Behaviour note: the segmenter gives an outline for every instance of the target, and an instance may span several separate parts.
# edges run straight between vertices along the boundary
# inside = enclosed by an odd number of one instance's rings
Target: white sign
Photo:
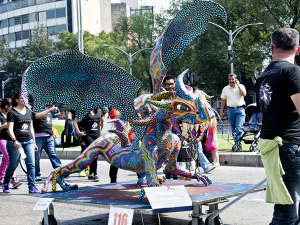
[[[40,198],[39,200],[33,209],[34,210],[46,210],[50,204],[51,204],[54,199],[55,198]]]
[[[110,209],[108,224],[109,225],[131,225],[132,223],[134,210],[132,209],[120,208],[111,206]]]
[[[184,185],[179,185],[177,186],[172,186],[152,187],[148,187],[144,188],[145,191],[148,199],[153,210],[153,214],[162,213],[172,212],[185,211],[193,210],[193,207],[192,202],[186,189]]]

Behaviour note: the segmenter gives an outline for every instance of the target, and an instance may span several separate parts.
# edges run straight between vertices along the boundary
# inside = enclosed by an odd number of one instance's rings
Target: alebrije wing
[[[103,106],[112,107],[120,111],[126,120],[134,120],[138,119],[134,106],[134,98],[142,83],[137,79],[123,69],[107,61],[82,54],[77,48],[71,51],[42,58],[36,61],[27,68],[23,75],[21,91],[23,97],[30,95],[33,97],[33,112],[37,112],[42,107],[50,103],[55,102],[66,104],[76,111],[76,116],[80,122],[88,112],[97,107]],[[139,139],[143,136],[145,128],[133,126],[134,131]]]
[[[153,49],[150,59],[150,72],[152,76],[153,88],[153,93],[157,94],[166,73],[172,63],[176,58],[194,39],[197,36],[204,32],[210,19],[215,16],[222,18],[226,24],[227,18],[225,9],[220,5],[214,2],[210,1],[205,1],[195,0],[179,12],[177,14],[169,23],[165,31],[158,39]]]

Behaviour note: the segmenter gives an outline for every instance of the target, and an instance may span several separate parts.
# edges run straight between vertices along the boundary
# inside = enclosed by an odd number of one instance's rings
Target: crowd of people
[[[299,187],[300,175],[299,171],[300,127],[300,67],[294,64],[295,56],[300,52],[298,31],[291,28],[280,28],[271,35],[271,45],[272,61],[258,79],[255,86],[257,107],[264,114],[260,136],[259,147],[262,154],[262,158],[268,179],[268,185],[281,185],[285,187],[275,192],[268,187],[266,201],[275,204],[273,218],[271,224],[299,224]],[[40,109],[38,113],[32,113],[26,106],[27,99],[23,99],[19,90],[11,99],[6,98],[1,101],[0,120],[0,150],[3,156],[0,166],[0,182],[5,193],[10,193],[10,182],[13,188],[17,188],[24,183],[19,181],[15,173],[20,157],[24,157],[27,168],[27,180],[29,193],[40,193],[34,182],[42,180],[41,175],[40,157],[43,150],[47,153],[53,168],[62,166],[55,149],[55,143],[62,144],[54,140],[59,136],[57,132],[53,135],[52,120],[57,120],[61,113],[58,108],[54,105]],[[209,172],[219,166],[217,130],[217,120],[213,117],[205,134],[205,142],[194,145],[188,145],[187,141],[175,130],[171,131],[180,137],[182,146],[177,159],[180,167],[184,170],[195,170],[197,160],[205,173]],[[235,74],[228,74],[229,85],[223,88],[221,96],[221,118],[225,119],[225,105],[227,105],[227,116],[232,129],[232,134],[236,147],[241,146],[241,139],[243,132],[241,128],[245,121],[245,103],[244,98],[247,93],[244,85],[240,84]],[[70,110],[66,123],[70,120],[77,133],[81,136],[85,146],[89,145],[100,136],[105,121],[109,115],[108,108],[103,107],[91,110],[80,123],[74,116],[75,112]],[[167,75],[163,82],[164,89],[168,91],[175,91],[176,76]],[[89,180],[99,181],[97,174],[97,157],[87,172]],[[117,182],[117,168],[111,167],[111,183]],[[209,161],[203,152],[203,147],[212,154],[212,162]],[[198,89],[186,86],[188,90],[193,91],[197,96],[201,94]],[[184,179],[181,177],[173,176],[173,179]],[[170,174],[166,174],[167,179],[171,178]],[[279,164],[273,165],[276,160]],[[274,170],[275,165],[278,169]]]
[[[16,176],[15,171],[19,163],[20,157],[24,157],[27,169],[27,177],[29,193],[40,193],[35,184],[36,181],[42,181],[40,160],[43,149],[47,153],[53,169],[63,166],[57,155],[56,146],[63,146],[61,142],[61,138],[57,131],[52,125],[52,121],[59,117],[61,113],[59,109],[55,105],[51,105],[41,108],[37,113],[33,113],[27,108],[19,90],[11,99],[6,98],[1,101],[0,122],[0,150],[3,155],[0,167],[0,184],[3,188],[3,192],[10,193],[10,183],[12,184],[11,188],[15,189],[23,184]],[[101,136],[101,131],[107,118],[110,116],[115,119],[121,117],[120,113],[113,113],[117,110],[104,107],[100,107],[90,111],[80,123],[75,116],[75,111],[71,110],[67,113],[66,124],[71,124],[71,128],[64,132],[75,133],[81,137],[81,153],[95,140]],[[215,129],[208,132],[208,137],[206,142],[207,150],[212,152],[213,158],[212,164],[203,153],[202,144],[198,143],[196,156],[191,156],[188,149],[190,148],[184,140],[178,159],[178,163],[180,167],[191,170],[195,170],[196,161],[198,161],[206,174],[220,165],[218,161],[217,150],[217,141],[215,132],[216,128],[216,123],[211,125]],[[89,168],[79,173],[80,176],[88,176],[88,180],[97,182],[100,179],[97,175],[97,157],[89,167]],[[173,76],[167,76],[163,83],[166,90],[175,91],[175,82],[176,78]],[[117,176],[118,168],[111,166],[110,173],[111,183],[117,182]],[[166,178],[170,178],[170,174],[166,174]],[[177,178],[174,174],[173,179]],[[210,134],[213,134],[211,139]]]

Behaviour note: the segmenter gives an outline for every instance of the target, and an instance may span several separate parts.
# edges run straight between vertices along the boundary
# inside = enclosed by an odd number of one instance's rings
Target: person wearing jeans
[[[256,81],[255,87],[257,107],[262,111],[263,115],[260,137],[260,149],[268,146],[268,142],[278,139],[282,139],[282,147],[279,142],[277,146],[271,148],[276,150],[279,147],[279,159],[269,157],[269,152],[267,159],[271,159],[266,163],[263,162],[267,170],[274,172],[274,168],[281,164],[284,172],[281,178],[294,203],[287,205],[285,199],[276,199],[271,203],[275,202],[274,211],[271,225],[280,225],[284,224],[292,225],[300,223],[299,213],[300,195],[300,100],[300,67],[294,64],[295,58],[300,52],[299,39],[299,32],[291,28],[280,28],[272,33],[270,50],[272,54],[272,61],[266,68]],[[278,189],[283,184],[280,182],[274,182],[269,186],[271,179],[267,177],[270,173],[266,173],[268,182],[267,184],[268,196],[282,197],[278,195]],[[276,151],[274,156],[278,156]]]
[[[240,141],[243,134],[243,132],[242,127],[245,122],[245,110],[243,106],[235,108],[233,107],[228,107],[227,112],[228,120],[230,124],[232,131],[232,135],[234,138],[234,142],[237,143],[239,144],[237,145],[241,145],[241,141]]]
[[[245,104],[244,97],[245,97],[247,93],[245,88],[238,80],[236,75],[234,74],[229,74],[228,78],[229,80],[229,85],[225,86],[222,91],[221,98],[221,110],[220,108],[221,118],[223,119],[225,118],[224,109],[226,101],[227,101],[228,110],[227,111],[228,119],[231,126],[232,131],[232,135],[234,138],[235,146],[237,147],[242,145],[240,139],[241,138],[243,133],[242,132],[241,127],[245,122]],[[238,150],[238,148],[234,149]]]
[[[36,144],[39,150],[35,152],[35,179],[36,181],[40,181],[42,180],[40,170],[40,160],[43,149],[44,149],[48,156],[52,165],[53,169],[57,168],[62,166],[61,162],[57,156],[53,134],[52,127],[52,122],[51,113],[49,112],[53,112],[57,111],[57,107],[53,107],[48,109],[47,107],[40,109],[39,112],[34,114],[33,121],[33,125],[35,133]]]
[[[29,191],[29,193],[40,193],[40,191],[36,188],[35,183],[35,165],[34,152],[37,151],[37,147],[35,143],[34,133],[32,121],[32,112],[28,109],[27,109],[24,101],[21,95],[20,91],[13,96],[12,100],[12,104],[13,108],[8,112],[7,117],[8,132],[9,136],[6,147],[9,157],[9,164],[5,173],[4,180],[2,185],[4,193],[10,193],[9,187],[9,183],[12,177],[14,172],[18,165],[20,158],[20,152],[23,150],[26,156],[25,161],[27,169],[27,176]]]
[[[4,98],[1,103],[0,122],[0,151],[3,155],[2,160],[0,166],[0,185],[4,184],[3,183],[4,176],[9,163],[9,158],[8,153],[6,147],[7,142],[9,135],[8,137],[7,122],[7,114],[10,110],[12,108],[11,99],[7,98]],[[17,178],[14,171],[11,181],[12,184],[14,189],[19,187],[19,186],[23,184]]]
[[[211,171],[216,168],[216,167],[211,164],[205,155],[204,155],[202,146],[201,142],[202,141],[198,142],[197,147],[198,145],[197,150],[197,156],[199,160],[200,165],[202,168],[205,174],[206,173],[207,173]]]

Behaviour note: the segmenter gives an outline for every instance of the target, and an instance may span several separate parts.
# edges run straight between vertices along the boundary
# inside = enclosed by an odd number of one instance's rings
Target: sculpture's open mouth
[[[194,143],[199,142],[202,138],[204,134],[205,129],[208,127],[209,121],[206,121],[199,124],[189,124],[179,121],[177,123],[183,137],[189,142],[193,141]]]

